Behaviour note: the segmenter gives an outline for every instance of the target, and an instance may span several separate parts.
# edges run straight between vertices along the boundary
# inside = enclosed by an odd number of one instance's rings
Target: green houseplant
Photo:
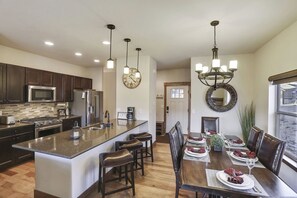
[[[222,138],[219,134],[215,134],[211,136],[210,140],[211,146],[212,146],[214,151],[222,151],[222,148],[224,144],[224,140]]]
[[[251,104],[246,106],[242,109],[239,109],[238,116],[239,114],[239,119],[242,131],[242,134],[244,142],[247,143],[247,140],[249,136],[250,130],[255,124],[255,106],[252,101]]]

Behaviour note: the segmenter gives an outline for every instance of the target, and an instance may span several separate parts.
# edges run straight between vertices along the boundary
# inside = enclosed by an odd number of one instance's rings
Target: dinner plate
[[[245,158],[234,155],[233,151],[232,153],[231,151],[229,155],[233,158],[239,161],[246,162],[247,159],[249,159],[249,158]],[[258,160],[258,158],[257,157],[254,158],[255,160],[256,163]]]
[[[186,140],[190,143],[197,144],[204,144],[205,143],[205,139],[203,137],[203,139],[199,141],[199,140],[188,139]]]
[[[185,154],[192,157],[197,157],[198,158],[203,157],[207,155],[207,152],[203,153],[196,153],[189,151],[186,147],[185,152]]]
[[[254,187],[254,182],[249,176],[244,174],[245,175],[239,176],[243,178],[244,182],[241,184],[235,184],[227,180],[229,176],[228,174],[224,173],[223,169],[222,171],[218,171],[216,174],[217,179],[222,183],[227,186],[232,187],[230,188],[245,190],[250,189]]]
[[[229,142],[230,146],[238,147],[242,147],[246,145],[245,144],[244,142],[239,144],[238,143],[234,143],[230,141]]]

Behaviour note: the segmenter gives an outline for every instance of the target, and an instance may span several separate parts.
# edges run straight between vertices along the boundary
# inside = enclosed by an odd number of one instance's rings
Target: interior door
[[[169,132],[171,128],[175,125],[177,121],[180,121],[183,131],[184,135],[188,133],[188,119],[189,95],[189,87],[187,86],[168,86],[166,89],[166,132]]]

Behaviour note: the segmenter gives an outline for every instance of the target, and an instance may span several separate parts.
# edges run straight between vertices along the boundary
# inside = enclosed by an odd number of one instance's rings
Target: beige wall
[[[104,113],[107,109],[110,113],[110,118],[112,119],[116,118],[116,70],[114,69],[110,70],[105,67],[103,70],[103,96],[104,100],[103,107]]]
[[[210,109],[207,105],[205,100],[205,96],[207,91],[209,87],[202,84],[197,77],[197,73],[195,71],[195,63],[201,63],[204,65],[209,65],[212,58],[211,56],[205,57],[192,57],[191,60],[191,126],[190,131],[195,132],[200,132],[201,128],[201,117],[203,116],[220,117],[220,131],[224,133],[233,134],[242,137],[241,130],[238,118],[238,109],[245,105],[250,104],[253,99],[253,75],[254,58],[253,54],[244,54],[242,55],[230,55],[226,56],[219,55],[219,57],[223,63],[228,63],[228,61],[234,59],[238,60],[238,71],[236,71],[234,77],[230,83],[234,87],[237,92],[238,96],[238,100],[236,106],[232,109],[226,112],[216,112]]]
[[[156,106],[156,120],[159,121],[164,121],[164,83],[167,82],[190,82],[191,80],[190,68],[182,68],[180,69],[176,69],[158,70],[157,73],[156,88],[157,93]]]
[[[93,80],[93,87],[101,91],[102,87],[102,73],[102,68],[88,68],[76,65],[71,64],[53,59],[23,51],[8,47],[0,45],[0,62],[4,63],[17,65],[34,68],[54,72],[61,73],[65,74],[78,76],[92,78]],[[98,74],[98,78],[97,75],[95,75]]]

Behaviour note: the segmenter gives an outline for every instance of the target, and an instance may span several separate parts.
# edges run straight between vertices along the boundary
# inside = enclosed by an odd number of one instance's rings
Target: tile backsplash
[[[16,120],[21,120],[21,119],[38,117],[49,116],[57,116],[57,105],[54,103],[26,103],[22,104],[0,104],[0,111],[2,111],[2,115],[14,115]]]

